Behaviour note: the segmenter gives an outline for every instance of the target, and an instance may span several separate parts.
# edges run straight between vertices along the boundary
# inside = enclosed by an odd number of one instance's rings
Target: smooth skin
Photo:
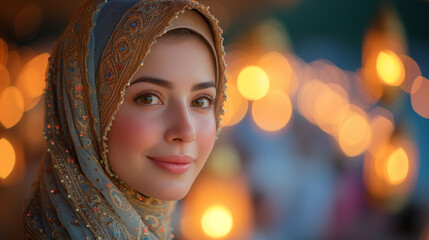
[[[116,115],[108,135],[108,160],[112,169],[125,183],[145,196],[163,200],[178,200],[186,196],[195,179],[204,165],[214,145],[216,134],[216,125],[214,111],[214,102],[216,98],[215,77],[215,68],[212,52],[203,40],[195,35],[188,36],[161,36],[152,47],[144,62],[131,81],[125,92],[124,101]],[[187,155],[194,159],[189,169],[182,173],[173,173],[158,166],[150,157],[166,156],[167,155]]]

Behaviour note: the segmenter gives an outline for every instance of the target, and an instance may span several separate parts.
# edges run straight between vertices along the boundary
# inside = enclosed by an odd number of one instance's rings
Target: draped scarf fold
[[[162,35],[175,17],[186,9],[192,9],[200,13],[207,21],[214,37],[215,53],[217,57],[217,98],[215,104],[215,114],[219,131],[226,85],[223,40],[217,20],[209,13],[207,8],[197,2],[188,0],[139,0],[113,1],[86,0],[76,12],[71,22],[57,41],[50,57],[44,98],[45,102],[45,117],[44,134],[48,146],[45,159],[31,198],[27,201],[22,220],[24,239],[173,239],[170,221],[176,201],[164,201],[144,196],[126,185],[109,168],[107,158],[107,135],[115,115],[123,101],[126,87],[149,51],[156,38]],[[103,28],[105,16],[107,8],[114,9],[116,2],[120,4],[111,28]]]

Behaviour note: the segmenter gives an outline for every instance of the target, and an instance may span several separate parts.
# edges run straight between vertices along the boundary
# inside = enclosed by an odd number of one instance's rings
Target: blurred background
[[[180,202],[174,219],[175,239],[184,240],[222,239],[229,240],[338,239],[429,239],[429,79],[429,1],[419,0],[264,0],[203,0],[218,18],[224,30],[228,81],[227,99],[222,131],[209,160],[188,196]],[[0,239],[20,239],[18,224],[28,188],[36,178],[45,147],[42,131],[43,121],[43,93],[46,64],[54,43],[82,1],[27,0],[9,1],[1,0],[0,23]]]

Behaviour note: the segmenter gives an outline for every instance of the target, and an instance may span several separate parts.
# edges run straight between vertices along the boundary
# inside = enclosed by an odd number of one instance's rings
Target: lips
[[[148,159],[152,160],[153,163],[164,170],[174,174],[181,174],[187,171],[190,167],[192,163],[195,159],[187,155],[167,155],[165,156],[157,156],[155,157],[147,156]]]

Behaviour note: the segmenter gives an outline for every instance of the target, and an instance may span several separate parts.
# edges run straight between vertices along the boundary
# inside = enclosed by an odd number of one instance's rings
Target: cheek
[[[143,150],[149,146],[155,141],[154,136],[158,136],[157,132],[156,122],[151,122],[147,119],[140,113],[120,110],[116,115],[111,127],[108,138],[110,142],[116,145],[123,146],[128,149]],[[108,144],[111,146],[113,144]]]
[[[201,124],[197,124],[198,140],[198,146],[200,154],[206,158],[208,157],[211,152],[213,148],[216,136],[216,129],[215,120],[213,119],[208,122],[206,121]]]

